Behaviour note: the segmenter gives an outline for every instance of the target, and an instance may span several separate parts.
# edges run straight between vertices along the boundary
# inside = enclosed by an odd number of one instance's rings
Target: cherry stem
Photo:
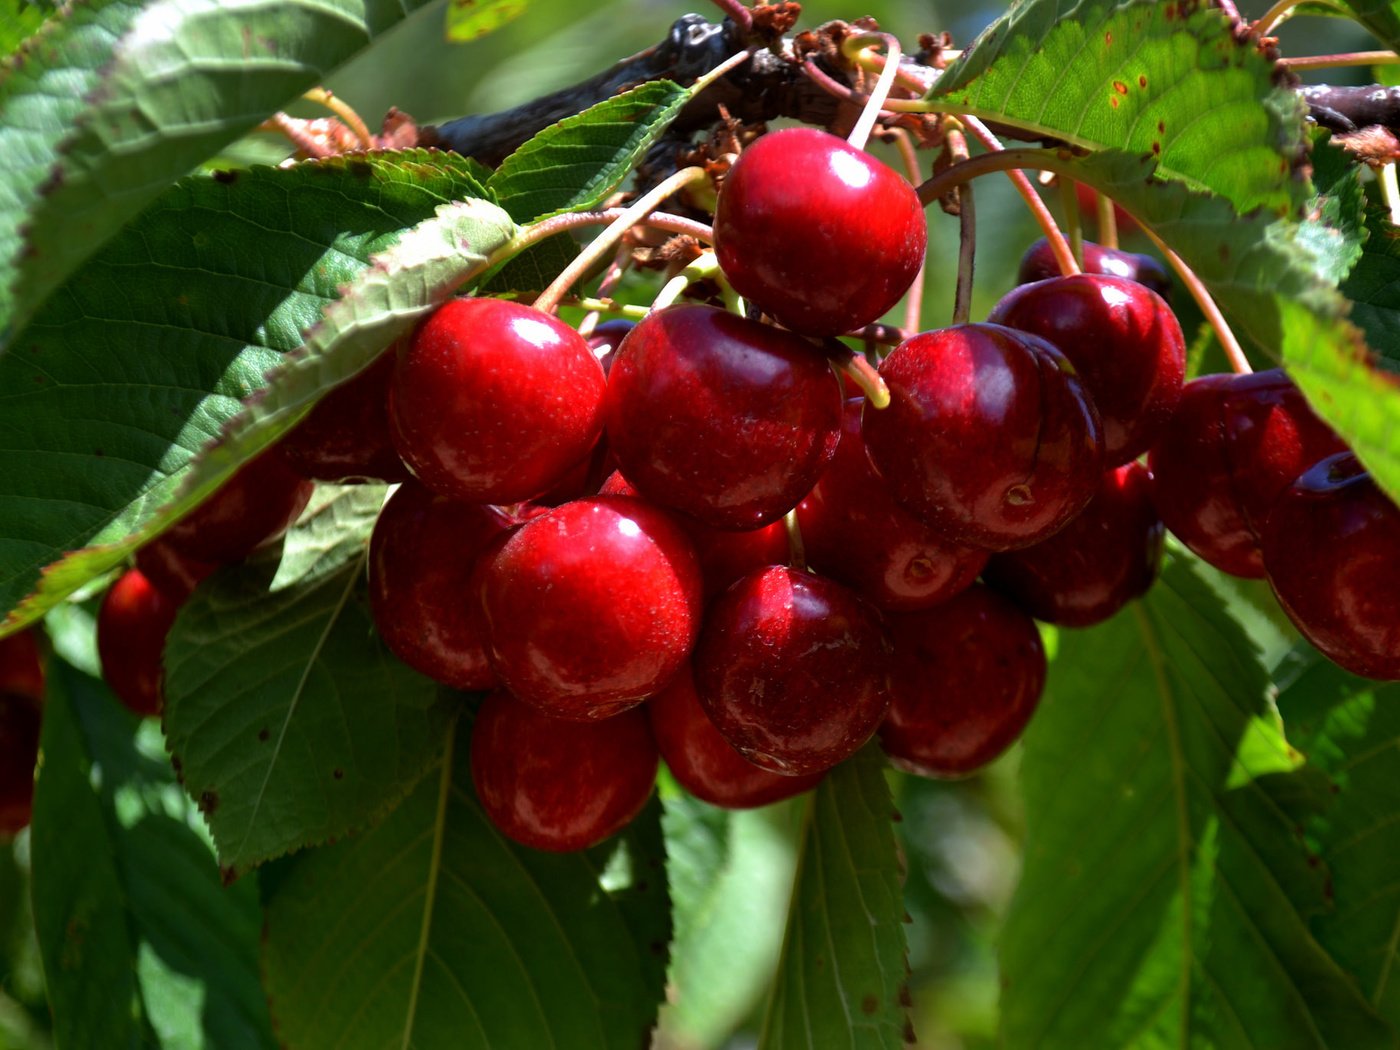
[[[1103,247],[1114,250],[1118,249],[1119,243],[1116,214],[1114,203],[1106,194],[1095,191],[1097,221],[1098,225],[1098,240]]]
[[[330,110],[353,132],[366,151],[374,149],[375,143],[373,136],[359,114],[350,106],[324,87],[317,87],[305,92],[302,97],[311,102],[320,104]]]
[[[1392,64],[1400,62],[1400,56],[1391,51],[1365,51],[1279,59],[1279,65],[1292,71]]]
[[[731,19],[742,32],[747,33],[752,30],[752,12],[738,0],[711,0],[725,15]]]
[[[1058,180],[1062,206],[1065,213],[1065,226],[1068,230],[1068,235],[1071,253],[1079,269],[1083,269],[1083,231],[1075,181],[1061,176]]]
[[[1261,37],[1268,35],[1271,30],[1292,16],[1294,9],[1300,0],[1277,0],[1267,11],[1251,24],[1250,29]]]
[[[698,281],[722,276],[715,253],[709,250],[693,260],[678,273],[667,281],[652,303],[648,312],[655,312],[673,304],[690,284]]]
[[[1251,374],[1253,370],[1242,347],[1204,283],[1181,257],[1166,245],[1150,227],[1141,224],[1142,232],[1152,241],[1181,279],[1213,329],[1234,371],[1239,374]]]
[[[885,60],[873,90],[867,100],[859,118],[848,136],[847,142],[856,149],[864,149],[867,142],[895,80],[902,52],[899,40],[890,34],[862,33],[847,37],[841,44],[842,53],[849,60],[859,64],[859,55],[871,47],[882,44],[886,51]]]
[[[692,98],[698,95],[715,82],[735,68],[749,61],[752,56],[752,51],[745,49],[734,54],[692,82],[688,90]]]
[[[908,331],[917,331],[921,328],[922,305],[926,267],[926,254],[920,264],[912,283],[905,297],[904,326]],[[918,184],[921,173],[917,155],[910,135],[903,128],[887,128],[884,133],[886,137],[894,141],[899,152],[906,171],[906,176],[911,184]]]
[[[563,295],[599,261],[618,244],[627,231],[647,217],[660,203],[691,182],[705,177],[704,169],[696,166],[679,169],[645,193],[616,217],[555,279],[535,301],[534,308],[546,313],[552,313]],[[537,229],[553,220],[546,220],[529,229]]]
[[[321,143],[303,129],[304,122],[279,111],[275,113],[260,124],[257,130],[282,135],[298,149],[312,159],[321,159],[334,155],[334,151]]]
[[[600,281],[598,289],[598,297],[608,297],[624,273],[630,259],[630,248],[624,243],[618,245],[612,260]],[[592,308],[586,315],[578,327],[579,334],[586,338],[590,337],[600,318],[601,311]]]
[[[1391,223],[1395,225],[1400,225],[1400,183],[1397,179],[1396,164],[1392,162],[1381,166],[1377,173],[1378,182],[1384,199],[1389,211]]]
[[[836,98],[851,102],[863,101],[863,97],[849,86],[839,82],[817,66],[812,58],[808,56],[803,63],[803,72],[818,86]],[[888,107],[890,100],[886,100],[886,108],[882,109],[880,115],[886,118],[895,118],[899,115]]]
[[[842,374],[860,389],[870,404],[877,409],[884,409],[890,404],[890,393],[882,377],[866,357],[832,336],[822,342],[829,358]]]
[[[801,532],[795,507],[786,513],[783,520],[789,549],[789,567],[802,572],[808,571],[805,550],[805,545]]]
[[[964,184],[957,187],[960,230],[958,265],[952,320],[953,325],[966,324],[970,319],[972,293],[975,269],[976,228],[974,195],[970,184]],[[959,162],[969,159],[970,154],[965,136],[961,130],[951,127],[946,131],[945,139],[951,155]]]

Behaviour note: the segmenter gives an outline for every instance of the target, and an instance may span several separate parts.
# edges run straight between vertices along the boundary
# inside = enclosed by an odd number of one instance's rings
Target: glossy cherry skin
[[[905,294],[918,272],[926,245],[926,220],[913,186],[895,171],[840,138],[818,129],[803,127],[767,133],[745,149],[728,174],[719,193],[715,214],[715,251],[722,270],[736,291],[793,331],[816,336],[835,336],[875,322]]]
[[[641,500],[619,496],[601,496],[565,504],[527,522],[510,537],[485,571],[482,598],[490,636],[490,658],[499,677],[515,696],[555,717],[588,720],[608,717],[636,704],[665,684],[688,656],[698,634],[702,610],[702,581],[698,561],[688,537],[667,513]]]
[[[841,386],[822,353],[799,336],[707,306],[685,305],[659,311],[642,320],[622,342],[608,378],[607,436],[622,473],[646,498],[720,529],[755,529],[779,519],[809,491],[834,453],[840,436]]]
[[[612,318],[596,325],[586,341],[603,368],[605,375],[609,373],[618,347],[623,339],[635,326],[635,321],[618,318]]]
[[[1164,529],[1152,500],[1151,477],[1145,467],[1135,461],[1107,472],[1094,499],[1065,528],[1037,546],[992,556],[983,575],[987,583],[1013,599],[1022,610],[1043,621],[1069,627],[1084,627],[1109,618],[1130,601],[1146,592],[1155,578],[1160,564]]]
[[[1200,557],[1223,572],[1249,579],[1265,575],[1256,532],[1280,495],[1311,465],[1346,448],[1341,439],[1313,413],[1303,396],[1281,370],[1275,369],[1242,376],[1229,374],[1206,375],[1187,384],[1178,408],[1149,455],[1156,505],[1167,528]]]
[[[797,515],[807,560],[816,571],[846,584],[883,609],[917,609],[937,604],[973,584],[988,560],[987,550],[953,543],[900,507],[867,456],[861,432],[862,397],[846,401],[842,437],[835,458],[812,491],[798,504]]]
[[[117,697],[128,709],[141,716],[157,716],[162,709],[164,676],[163,655],[166,640],[182,602],[165,594],[153,586],[138,569],[131,569],[118,578],[104,597],[97,619],[97,646],[104,679]]]
[[[1395,602],[1400,590],[1400,508],[1390,501],[1351,453],[1338,453],[1314,465],[1277,499],[1263,526],[1261,541],[1264,563],[1271,585],[1283,608],[1300,632],[1332,661],[1354,674],[1379,680],[1400,680],[1400,609]]]
[[[397,356],[392,347],[361,373],[327,393],[280,444],[290,465],[306,478],[344,483],[367,480],[399,482],[411,477],[394,446],[389,425],[388,394]]]
[[[888,616],[894,651],[891,672],[891,709],[879,733],[883,748],[897,767],[923,776],[943,778],[966,776],[997,758],[1020,736],[1040,701],[1046,674],[1046,660],[1035,622],[1008,599],[979,584],[933,609]]]
[[[853,754],[873,735],[888,707],[887,677],[888,643],[878,610],[843,585],[787,566],[771,566],[745,576],[711,604],[692,660],[697,694],[715,727],[744,757],[763,768],[789,776],[818,774]]]
[[[1133,280],[1146,286],[1170,303],[1172,286],[1169,273],[1163,264],[1152,256],[1109,248],[1086,240],[1083,244],[1083,272],[1090,274],[1105,274]],[[1032,243],[1020,261],[1017,273],[1017,283],[1022,285],[1063,275],[1047,240],[1042,237]]]
[[[41,703],[45,694],[45,672],[36,629],[28,628],[0,639],[0,693],[13,693]]]
[[[733,531],[713,528],[688,517],[677,516],[677,521],[693,542],[702,572],[705,599],[711,598],[727,589],[732,583],[752,571],[766,566],[786,562],[790,553],[787,532],[782,521],[758,529]],[[608,478],[599,490],[600,495],[619,495],[640,497],[640,493],[616,470]]]
[[[687,663],[645,706],[660,753],[677,782],[694,796],[713,805],[730,809],[751,808],[776,802],[810,790],[823,778],[821,773],[805,776],[784,776],[755,765],[740,754],[715,727],[697,697],[691,670]]]
[[[965,324],[913,336],[895,349],[879,368],[892,397],[885,410],[864,409],[862,425],[868,456],[901,506],[954,542],[998,551],[1029,546],[1052,536],[1085,506],[1097,488],[1103,467],[1101,429],[1096,409],[1072,365],[1058,349],[1039,337],[994,324]]]
[[[466,691],[493,688],[499,681],[488,660],[487,626],[479,595],[483,564],[504,542],[515,522],[496,507],[446,500],[415,482],[407,482],[394,492],[378,518],[371,538],[369,571],[371,610],[379,633],[398,659],[441,683]]]
[[[314,485],[290,466],[279,446],[274,446],[244,465],[210,497],[161,535],[160,540],[174,548],[185,559],[217,564],[229,564],[241,561],[261,545],[282,535],[298,517],[310,498]]]
[[[134,563],[151,584],[174,600],[183,601],[191,595],[200,582],[209,577],[220,567],[218,563],[190,557],[163,536],[137,550]]]
[[[558,852],[581,850],[601,842],[626,826],[641,811],[652,791],[658,766],[658,753],[643,710],[630,710],[603,721],[587,724],[551,718],[500,690],[487,696],[476,716],[471,741],[471,773],[477,796],[487,817],[506,838],[536,849]]]
[[[39,699],[20,692],[0,691],[0,835],[13,835],[30,823],[34,784],[34,772],[38,757],[42,715]]]
[[[405,463],[422,483],[441,495],[465,501],[504,504],[527,499],[550,489],[591,452],[602,430],[603,369],[580,334],[557,319],[522,304],[487,298],[450,300],[423,323],[400,352],[390,386],[389,414],[394,443]]]
[[[1056,277],[1015,288],[992,309],[988,321],[1036,334],[1056,346],[1070,359],[1094,401],[1103,429],[1105,467],[1127,463],[1147,451],[1171,416],[1179,400],[1185,372],[1185,341],[1175,316],[1161,296],[1135,281],[1115,276],[1082,274],[1069,277]]]

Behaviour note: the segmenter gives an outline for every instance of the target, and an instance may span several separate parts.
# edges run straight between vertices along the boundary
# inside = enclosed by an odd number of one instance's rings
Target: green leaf
[[[1372,205],[1365,211],[1365,227],[1368,234],[1359,260],[1349,273],[1340,290],[1352,303],[1350,318],[1364,333],[1369,347],[1379,355],[1381,364],[1393,373],[1400,373],[1400,231],[1390,220],[1389,212],[1382,206]]]
[[[1368,239],[1366,199],[1361,183],[1359,166],[1353,163],[1345,151],[1331,145],[1326,133],[1320,132],[1315,136],[1312,150],[1314,194],[1308,205],[1307,216],[1299,231],[1300,240],[1321,263],[1319,273],[1331,285],[1344,280],[1363,256],[1363,246]],[[1362,328],[1370,338],[1373,334],[1363,323]]]
[[[385,492],[381,485],[322,490],[301,523],[286,536],[281,550],[265,552],[244,565],[223,570],[200,588],[179,615],[166,646],[166,733],[187,789],[203,809],[228,878],[284,853],[344,836],[372,825],[411,790],[438,758],[458,700],[393,657],[374,630],[368,600],[365,570],[368,540]]]
[[[1287,676],[1278,701],[1292,743],[1307,754],[1310,765],[1327,777],[1328,808],[1307,823],[1308,834],[1330,874],[1328,896],[1331,907],[1313,920],[1313,932],[1357,980],[1367,1001],[1400,1032],[1400,883],[1395,876],[1395,862],[1400,850],[1400,724],[1400,684],[1375,682],[1350,675],[1308,648]]]
[[[510,293],[540,293],[573,261],[580,251],[578,244],[570,233],[562,233],[546,239],[513,256],[485,276],[477,290],[478,294],[487,295]]]
[[[821,1045],[899,1048],[912,1039],[907,1018],[907,965],[899,866],[891,822],[895,811],[884,775],[884,756],[872,745],[830,772],[811,797],[784,947],[759,1045],[764,1050]]]
[[[298,857],[268,904],[263,971],[279,1033],[289,1046],[388,1047],[566,1047],[572,1050],[645,1047],[663,991],[669,919],[658,808],[653,801],[626,831],[589,851],[554,855],[511,844],[494,829],[476,803],[470,775],[468,734],[464,725],[442,763],[387,820],[366,834]]]
[[[313,86],[422,4],[425,0],[295,0],[274,4],[217,0],[94,0],[65,6],[44,28],[21,62],[0,71],[0,348],[9,342],[37,307],[112,235],[179,177]]]
[[[1004,1043],[1038,1050],[1170,1047],[1390,1049],[1393,1038],[1334,959],[1313,939],[1308,922],[1327,908],[1326,874],[1296,832],[1313,788],[1301,756],[1287,745],[1269,698],[1269,682],[1247,638],[1185,557],[1171,556],[1155,588],[1121,615],[1092,630],[1063,632],[1045,700],[1026,734],[1022,768],[1027,827],[1024,873],[1002,937]]]
[[[50,664],[51,686],[45,712],[42,770],[37,786],[31,838],[34,908],[58,1046],[251,1048],[276,1046],[259,980],[257,956],[261,927],[256,890],[251,884],[224,888],[198,815],[175,781],[156,725],[130,716],[101,683],[55,659]]]
[[[1400,49],[1400,4],[1392,0],[1336,0],[1339,4],[1345,7],[1359,23],[1371,31],[1386,48],[1392,50]]]
[[[522,14],[528,5],[528,0],[448,0],[445,31],[447,40],[454,43],[466,42],[489,34]]]
[[[1031,0],[1017,5],[990,26],[940,78],[929,95],[941,110],[972,114],[1091,150],[1109,149],[1156,158],[1158,176],[1227,197],[1241,213],[1262,207],[1277,216],[1297,214],[1307,195],[1299,170],[1306,160],[1301,103],[1249,39],[1236,39],[1224,13],[1201,0],[1162,3],[1157,0]]]
[[[31,3],[27,0],[0,0],[0,55],[7,59],[20,47],[21,43],[37,31],[52,13],[51,7],[46,4]],[[3,67],[0,67],[0,78],[5,75]]]
[[[128,552],[210,493],[238,464],[226,449],[193,485],[186,483],[191,461],[244,407],[243,400],[267,386],[266,372],[303,344],[303,331],[318,322],[326,305],[406,228],[431,217],[441,204],[484,193],[465,164],[450,155],[413,151],[184,179],[88,263],[42,310],[0,362],[4,409],[0,416],[0,610],[14,610],[7,628],[35,618],[58,599],[122,560]],[[316,377],[328,383],[353,375],[354,360],[328,364]],[[337,331],[368,328],[364,310],[348,307]],[[380,310],[400,305],[390,289]]]
[[[562,212],[580,210],[598,205],[620,184],[690,98],[690,91],[665,80],[646,83],[595,105],[536,134],[503,162],[487,184],[513,218],[522,223]]]

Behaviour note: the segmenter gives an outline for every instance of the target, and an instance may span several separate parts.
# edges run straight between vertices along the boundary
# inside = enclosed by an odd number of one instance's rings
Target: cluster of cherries
[[[877,320],[907,292],[925,253],[925,217],[910,183],[841,139],[810,128],[765,134],[745,150],[724,179],[715,214],[715,253],[725,277],[758,313],[745,318],[709,305],[670,305],[637,322],[607,321],[586,337],[551,315],[509,301],[469,297],[448,302],[373,366],[323,399],[295,432],[139,554],[103,601],[98,641],[107,681],[135,711],[160,710],[164,635],[197,581],[278,535],[306,504],[312,480],[378,479],[396,484],[371,537],[369,579],[373,615],[386,644],[406,663],[450,687],[488,693],[475,716],[470,764],[482,807],[508,837],[545,850],[582,849],[624,827],[650,796],[659,760],[694,795],[724,807],[756,806],[805,791],[875,735],[896,765],[929,776],[965,776],[1014,742],[1036,709],[1047,669],[1035,619],[1071,627],[1101,622],[1151,586],[1164,527],[1225,572],[1269,577],[1294,622],[1333,660],[1366,676],[1400,679],[1400,620],[1384,600],[1400,583],[1399,514],[1281,372],[1205,377],[1183,386],[1185,350],[1159,263],[1087,244],[1084,274],[1061,278],[1043,241],[1026,254],[1017,286],[983,323],[965,323],[907,338],[878,367],[890,404],[847,393],[832,361],[850,353],[836,338]]]

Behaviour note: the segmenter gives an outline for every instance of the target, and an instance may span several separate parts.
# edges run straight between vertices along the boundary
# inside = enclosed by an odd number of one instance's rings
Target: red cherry
[[[504,542],[515,523],[497,508],[448,500],[413,482],[404,483],[389,499],[376,522],[371,541],[369,570],[371,610],[381,637],[400,660],[441,683],[463,690],[488,689],[499,683],[487,656],[487,627],[479,596],[484,566]]]
[[[956,777],[970,774],[999,756],[1019,737],[1038,705],[1046,674],[1046,659],[1034,621],[1004,597],[979,584],[939,606],[920,612],[892,614],[888,618],[894,649],[891,672],[891,709],[880,731],[882,745],[894,764],[906,771],[930,777]]]
[[[13,835],[30,824],[34,784],[34,772],[38,757],[42,716],[39,700],[22,692],[0,691],[0,835]]]
[[[1264,523],[1261,538],[1264,565],[1275,594],[1297,629],[1327,657],[1354,674],[1381,680],[1400,680],[1400,616],[1395,599],[1400,590],[1400,512],[1350,452],[1332,455],[1308,469],[1275,503]]]
[[[246,463],[208,499],[166,531],[160,538],[188,560],[228,565],[240,561],[261,545],[281,535],[296,519],[309,501],[314,485],[291,467],[277,445]]]
[[[117,697],[126,707],[138,715],[151,716],[159,714],[163,705],[164,668],[162,660],[166,640],[181,603],[154,587],[138,569],[131,569],[124,573],[109,589],[100,607],[97,622],[97,646],[104,679]]]
[[[641,811],[652,791],[659,759],[644,711],[632,710],[601,722],[583,723],[554,719],[516,700],[503,690],[487,696],[476,716],[471,741],[471,771],[478,798],[487,817],[508,839],[537,849],[560,852],[581,850],[601,842],[627,825]]]
[[[202,581],[210,576],[220,567],[218,563],[191,558],[163,536],[137,550],[134,563],[151,584],[174,600],[182,601],[188,598]]]
[[[1076,182],[1075,187],[1078,206],[1082,215],[1092,217],[1097,216],[1097,193],[1091,186]],[[1139,225],[1133,217],[1115,202],[1112,206],[1115,218],[1115,226],[1120,233],[1126,234],[1139,230]]]
[[[1186,385],[1178,408],[1149,455],[1155,503],[1167,528],[1195,553],[1223,572],[1246,578],[1261,578],[1265,573],[1256,533],[1277,498],[1312,464],[1346,448],[1341,439],[1313,413],[1305,398],[1280,369],[1275,369],[1242,376],[1227,374],[1202,376]]]
[[[661,756],[679,784],[694,796],[713,805],[733,809],[762,806],[803,793],[819,783],[823,774],[804,776],[784,776],[757,766],[742,756],[714,726],[696,694],[691,668],[687,664],[645,705]]]
[[[42,702],[45,694],[45,673],[36,630],[31,628],[18,631],[0,640],[0,693],[13,693],[38,702]]]
[[[1013,599],[1021,609],[1040,620],[1070,627],[1084,627],[1109,618],[1131,600],[1145,593],[1156,576],[1162,551],[1163,527],[1152,500],[1151,476],[1141,464],[1128,463],[1104,474],[1099,490],[1087,507],[1061,531],[1034,547],[992,556],[984,575],[986,582]]]
[[[318,402],[309,415],[280,442],[289,464],[306,478],[344,483],[369,479],[390,482],[405,481],[410,475],[394,447],[389,427],[388,392],[397,359],[392,347],[364,371],[332,390]]]
[[[953,543],[900,507],[868,459],[861,431],[862,397],[846,401],[842,436],[835,458],[815,487],[797,507],[798,520],[808,562],[817,571],[844,583],[884,609],[917,609],[939,603],[971,585],[987,563],[988,551]]]
[[[718,195],[714,224],[716,256],[733,288],[793,331],[816,336],[835,336],[875,322],[905,294],[919,270],[926,244],[926,220],[912,185],[895,171],[834,135],[812,128],[790,128],[766,134],[745,149],[728,174]]]
[[[904,508],[955,542],[999,550],[1030,546],[1054,534],[1085,506],[1095,492],[1103,469],[1101,431],[1096,409],[1070,363],[1058,349],[1037,336],[992,324],[965,324],[913,336],[895,349],[879,368],[891,392],[891,405],[882,411],[866,407],[862,425],[868,456]]]
[[[588,346],[603,368],[605,375],[609,373],[618,347],[623,339],[635,326],[636,322],[626,319],[614,318],[602,322],[596,325],[587,340]]]
[[[635,498],[602,496],[565,504],[527,522],[504,545],[485,571],[482,598],[490,636],[490,659],[502,681],[519,698],[556,717],[588,720],[607,717],[638,703],[666,683],[689,654],[698,632],[702,608],[702,581],[695,553],[683,530],[665,512]]]
[[[1169,303],[1171,299],[1171,278],[1165,266],[1152,256],[1109,248],[1085,240],[1083,244],[1083,272],[1091,274],[1107,274],[1132,280],[1146,286]],[[1033,242],[1021,259],[1017,273],[1017,284],[1025,284],[1062,276],[1059,265],[1046,239],[1042,237]]]
[[[721,529],[754,529],[779,519],[809,491],[832,456],[840,436],[841,386],[821,352],[796,335],[707,306],[678,306],[649,315],[622,342],[608,379],[607,436],[622,472],[644,497]]]
[[[581,336],[558,319],[521,304],[488,298],[450,300],[419,327],[399,356],[390,388],[389,414],[396,449],[419,480],[439,494],[468,502],[509,504],[546,492],[590,453],[602,429],[603,370]]]
[[[878,610],[844,586],[796,569],[772,565],[742,578],[711,605],[692,661],[698,697],[718,730],[748,761],[788,776],[821,773],[855,752],[873,735],[888,706],[887,677],[888,644]]]

